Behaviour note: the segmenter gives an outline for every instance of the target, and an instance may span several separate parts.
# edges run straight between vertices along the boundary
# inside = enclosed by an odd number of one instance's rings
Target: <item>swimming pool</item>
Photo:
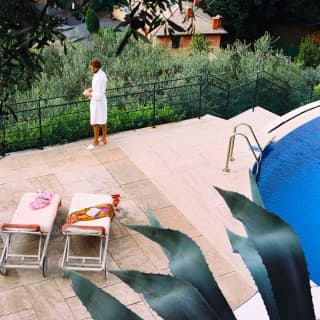
[[[320,284],[320,116],[306,123],[294,130],[277,142],[270,144],[265,150],[263,154],[258,185],[266,209],[275,213],[292,226],[297,233],[301,241],[305,254],[311,279],[318,284]]]

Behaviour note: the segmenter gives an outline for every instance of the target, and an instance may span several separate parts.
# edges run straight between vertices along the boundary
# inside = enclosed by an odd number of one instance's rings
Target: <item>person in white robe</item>
[[[99,59],[93,59],[90,64],[90,69],[93,74],[92,87],[84,90],[83,94],[86,98],[90,99],[90,123],[93,128],[94,138],[93,143],[88,146],[87,149],[90,150],[94,149],[99,143],[99,137],[100,125],[102,129],[102,136],[101,140],[102,144],[107,144],[107,102],[106,95],[107,77],[105,73],[101,68],[101,63]]]

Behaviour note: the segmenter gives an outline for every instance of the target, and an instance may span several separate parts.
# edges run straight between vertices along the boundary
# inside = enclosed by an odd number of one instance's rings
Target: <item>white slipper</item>
[[[91,150],[95,149],[95,146],[91,144],[87,146],[86,150],[92,151]]]

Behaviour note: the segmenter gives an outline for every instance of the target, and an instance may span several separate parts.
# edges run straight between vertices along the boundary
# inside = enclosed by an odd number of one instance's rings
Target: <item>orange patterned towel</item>
[[[110,217],[111,221],[114,216],[114,210],[112,205],[110,204],[100,204],[95,206],[86,208],[73,212],[67,217],[66,222],[67,224],[71,224],[75,223],[79,221],[87,221],[101,218],[106,217]]]

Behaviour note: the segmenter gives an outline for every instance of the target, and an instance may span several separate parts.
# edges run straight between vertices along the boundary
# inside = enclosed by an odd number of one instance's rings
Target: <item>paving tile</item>
[[[127,159],[122,159],[124,160],[120,160],[106,163],[103,164],[104,166],[113,176],[121,185],[124,184],[130,183],[136,181],[146,179],[146,177],[142,171],[136,167],[136,165],[131,161]]]
[[[50,174],[48,175],[40,176],[32,178],[29,179],[29,181],[35,191],[40,190],[46,190],[50,191],[54,193],[58,193],[61,196],[65,194],[65,190],[64,190],[63,186],[54,174]]]
[[[33,308],[29,297],[27,292],[24,287],[21,286],[16,288],[0,292],[0,316],[3,316]]]
[[[7,177],[5,179],[1,184],[0,182],[0,188],[1,192],[5,192],[7,197],[11,198],[20,199],[20,197],[24,192],[31,191],[33,190],[33,186],[30,183],[28,179],[23,179],[22,177],[18,175],[16,179],[11,179]],[[0,181],[2,180],[0,177]],[[5,199],[6,198],[2,199],[5,200]]]
[[[56,173],[58,180],[64,185],[76,185],[77,183],[81,184],[82,181],[86,181],[91,185],[91,189],[95,191],[102,189],[111,187],[115,185],[116,181],[106,169],[101,165],[92,166],[84,167],[80,170],[78,168],[66,171],[63,171]]]
[[[128,257],[125,258],[117,261],[117,263],[122,270],[134,270],[144,272],[154,273],[158,273],[158,270],[149,258],[149,257],[144,254],[139,254],[141,255],[136,255]]]
[[[26,289],[30,298],[32,304],[40,320],[41,319],[75,319],[68,305],[63,298],[54,280],[47,280],[29,285],[26,285]]]
[[[208,264],[214,276],[219,276],[224,275],[230,273],[234,271],[234,267],[218,252],[216,248],[215,248],[209,243],[205,237],[201,236],[196,236],[193,240],[197,242],[201,249],[202,253],[203,253]]]
[[[87,167],[83,170],[81,175],[85,178],[84,179],[91,183],[94,190],[97,190],[114,186],[117,182],[111,174],[101,165],[93,167]]]
[[[138,244],[141,248],[144,253],[150,260],[157,269],[159,271],[161,271],[167,268],[169,263],[168,259],[163,252],[160,246],[156,243],[152,241],[140,234],[135,234],[134,237]]]
[[[54,278],[55,283],[60,292],[60,293],[64,299],[67,299],[76,296],[76,295],[71,286],[70,280],[64,277],[60,276]]]
[[[5,176],[8,171],[11,170],[15,170],[20,168],[19,157],[20,156],[14,155],[10,155],[0,158],[1,162],[0,171],[0,177],[1,177]]]
[[[163,193],[158,190],[152,182],[148,179],[144,180],[138,181],[126,184],[122,186],[125,191],[135,196],[136,202],[140,208],[145,212],[149,206],[152,209],[156,209],[165,207],[170,205],[170,203]]]
[[[118,148],[111,150],[106,150],[102,152],[96,153],[95,154],[96,158],[102,163],[104,163],[116,161],[124,159],[128,158],[127,157],[127,155],[119,148]]]
[[[170,174],[170,169],[163,161],[159,156],[157,152],[148,152],[150,153],[145,153],[141,154],[141,153],[131,155],[129,159],[135,162],[133,163],[136,163],[138,167],[143,168],[143,172],[150,178],[152,178],[157,175]]]
[[[252,279],[250,283],[243,277],[235,272],[233,272],[220,277],[216,277],[217,282],[219,287],[227,300],[231,308],[233,309],[237,307],[257,290]]]
[[[47,164],[36,167],[37,166],[32,167],[20,168],[19,169],[14,171],[10,171],[7,176],[8,179],[26,179],[44,175],[47,175],[53,173]]]
[[[188,221],[185,217],[178,209],[173,206],[169,206],[167,207],[155,210],[154,209],[154,213],[162,225],[168,228],[181,231],[181,232],[186,234],[191,237],[199,236],[200,232],[190,223]]]
[[[95,193],[95,188],[91,183],[84,179],[78,181],[66,184],[64,184],[64,189],[66,190],[66,194],[69,196],[72,196],[75,192],[82,193]]]
[[[121,302],[122,304],[129,305],[141,302],[141,298],[139,294],[137,293],[123,282],[117,284],[103,288],[103,290],[110,294]]]
[[[110,238],[108,239],[113,240],[119,238],[124,237],[129,235],[129,233],[128,229],[119,222],[118,218],[116,218],[112,220],[112,222],[110,230]]]
[[[146,214],[139,208],[134,200],[130,199],[127,199],[124,201],[121,200],[119,205],[120,209],[119,212],[116,212],[117,219],[118,219],[120,223],[125,224],[149,224],[148,221]],[[131,231],[128,228],[129,232]]]
[[[1,294],[7,290],[10,290],[22,285],[32,284],[32,283],[40,281],[44,281],[43,280],[42,272],[38,269],[8,269],[8,274],[6,277],[0,276],[0,294]]]
[[[66,300],[72,313],[74,317],[74,319],[79,320],[89,319],[91,318],[90,314],[87,310],[85,306],[82,304],[81,300],[77,297],[73,297],[66,299]]]
[[[114,184],[107,187],[108,188],[103,188],[96,191],[96,193],[103,193],[111,195],[112,194],[120,194],[120,202],[119,207],[121,207],[123,203],[129,199],[132,199],[133,197],[134,196],[126,192],[118,182],[115,182]]]
[[[116,141],[118,145],[122,148],[129,157],[133,154],[142,153],[147,153],[151,151],[152,149],[148,143],[144,143],[140,138],[141,136],[139,133],[144,131],[140,129],[134,132],[132,131],[131,130],[129,136],[127,133],[123,133],[117,134],[117,138],[118,137]],[[144,130],[145,133],[151,133],[152,135],[152,131],[146,131]],[[130,136],[130,139],[127,138]],[[129,144],[128,140],[130,140]],[[142,136],[144,135],[143,133]]]
[[[88,279],[99,287],[104,287],[113,285],[121,282],[121,280],[111,273],[108,273],[108,277],[106,280],[104,272],[80,272],[84,277]],[[67,299],[76,296],[76,295],[71,286],[70,280],[61,276],[53,278],[62,295],[64,299]],[[110,255],[108,255],[107,266],[108,270],[120,270],[117,264]]]
[[[90,151],[84,150],[80,152],[79,152],[75,155],[70,156],[71,151],[70,153],[69,151],[69,157],[65,158],[66,159],[57,160],[50,162],[48,162],[48,166],[53,173],[57,173],[63,171],[73,170],[76,168],[81,170],[81,169],[86,167],[98,165],[99,163],[97,159],[95,157]]]
[[[8,315],[1,317],[0,315],[0,320],[35,320],[39,319],[34,310],[33,309],[30,309],[26,310]]]
[[[141,248],[138,245],[132,236],[128,236],[113,240],[109,240],[109,251],[116,262],[125,258],[128,257],[141,254],[142,252]]]
[[[19,164],[19,168],[32,167],[36,167],[41,166],[46,164],[46,162],[45,158],[42,153],[35,152],[37,153],[32,152],[28,151],[30,152],[25,152],[25,154],[24,155],[17,158],[17,160]]]
[[[71,170],[64,171],[60,171],[56,173],[55,174],[57,178],[62,185],[67,184],[74,183],[79,181],[84,180],[82,175],[80,174],[79,173],[79,169],[69,169]]]
[[[150,308],[144,303],[146,302],[140,302],[128,306],[129,310],[130,309],[144,320],[154,320],[155,318],[150,310]]]

